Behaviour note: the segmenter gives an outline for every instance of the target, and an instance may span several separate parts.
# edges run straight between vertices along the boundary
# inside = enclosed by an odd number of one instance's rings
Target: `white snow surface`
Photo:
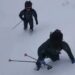
[[[27,31],[25,31],[23,29],[23,23],[22,23],[16,27],[16,28],[12,30],[12,26],[13,27],[18,23],[20,22],[19,13],[24,7],[24,2],[27,0],[0,0],[0,75],[75,75],[75,64],[72,64],[67,54],[63,51],[61,53],[60,57],[60,61],[54,62],[53,62],[49,60],[45,60],[49,62],[49,64],[53,66],[54,67],[50,70],[46,70],[48,69],[44,68],[39,71],[35,71],[34,68],[37,66],[33,63],[11,62],[7,61],[10,59],[25,60],[31,60],[31,61],[33,60],[29,58],[24,56],[24,53],[26,53],[33,57],[38,58],[37,53],[38,47],[49,38],[50,32],[52,32],[56,29],[60,29],[63,33],[64,37],[64,40],[69,43],[70,46],[73,54],[75,56],[75,22],[75,0],[31,0],[33,4],[33,8],[37,11],[39,23],[37,26],[34,20],[34,30],[35,31],[31,32],[29,30],[29,26]]]

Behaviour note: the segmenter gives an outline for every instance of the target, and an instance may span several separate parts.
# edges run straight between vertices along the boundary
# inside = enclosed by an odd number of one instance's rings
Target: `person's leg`
[[[41,64],[43,64],[45,58],[44,51],[43,49],[39,48],[38,51],[38,58],[36,63],[37,69],[38,71],[41,67]]]
[[[28,22],[25,21],[24,24],[24,30],[28,29],[27,28]]]
[[[33,31],[33,20],[31,20],[29,21],[30,29],[31,30]]]
[[[41,64],[42,64],[46,63],[44,62],[44,58],[39,57],[36,63],[37,69],[38,70],[40,70],[41,66]]]

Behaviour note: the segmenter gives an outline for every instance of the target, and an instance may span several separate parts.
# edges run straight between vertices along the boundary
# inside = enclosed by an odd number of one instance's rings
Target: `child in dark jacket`
[[[34,16],[36,23],[37,24],[38,24],[37,15],[36,11],[32,8],[32,2],[30,1],[26,1],[25,4],[25,9],[24,9],[20,12],[19,16],[24,23],[24,30],[26,30],[29,22],[30,27],[30,30],[34,31],[33,30],[33,16]]]

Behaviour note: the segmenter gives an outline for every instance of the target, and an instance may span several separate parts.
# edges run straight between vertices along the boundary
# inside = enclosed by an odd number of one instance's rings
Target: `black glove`
[[[38,21],[36,21],[36,25],[38,25]]]
[[[72,62],[72,64],[75,63],[75,58]]]

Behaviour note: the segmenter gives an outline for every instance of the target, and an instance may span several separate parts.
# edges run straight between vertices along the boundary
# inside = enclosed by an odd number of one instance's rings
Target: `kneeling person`
[[[57,29],[58,30],[56,30],[52,33],[50,35],[49,39],[41,45],[38,49],[38,59],[36,63],[37,67],[37,70],[39,70],[41,66],[41,65],[45,58],[49,58],[53,61],[59,60],[60,59],[59,55],[62,49],[63,50],[68,54],[68,55],[72,63],[74,63],[75,61],[74,57],[69,46],[67,42],[63,41],[63,35],[61,31]]]

